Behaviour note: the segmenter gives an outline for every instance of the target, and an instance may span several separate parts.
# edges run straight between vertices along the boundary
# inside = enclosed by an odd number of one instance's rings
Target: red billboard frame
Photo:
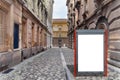
[[[105,55],[104,53],[105,59],[104,58],[105,62],[104,60],[105,64],[104,62],[104,69],[105,67],[104,72],[104,76],[107,76],[108,72],[108,64],[107,66],[108,62],[108,59],[107,61],[108,55],[108,30],[104,30],[104,51]],[[77,55],[76,51],[77,53],[76,49],[77,51],[76,47],[77,43],[76,45],[76,40],[77,36],[76,38],[77,34],[76,36],[76,30],[74,30],[74,77],[78,76],[77,73],[77,62],[76,61]]]

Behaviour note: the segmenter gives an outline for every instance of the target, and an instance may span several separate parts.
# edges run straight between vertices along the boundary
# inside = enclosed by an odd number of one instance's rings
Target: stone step
[[[109,72],[115,72],[120,74],[120,68],[114,66],[110,64],[108,64],[108,68]]]
[[[116,67],[120,68],[120,61],[116,61],[116,60],[111,59],[107,62],[110,64]]]
[[[120,61],[120,52],[118,51],[113,51],[111,50],[109,51],[110,55],[110,59],[113,59],[117,61]]]

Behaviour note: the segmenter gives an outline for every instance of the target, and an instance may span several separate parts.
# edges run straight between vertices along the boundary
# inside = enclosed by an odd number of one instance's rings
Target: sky
[[[66,0],[54,0],[53,11],[53,19],[60,18],[67,18],[67,11]]]

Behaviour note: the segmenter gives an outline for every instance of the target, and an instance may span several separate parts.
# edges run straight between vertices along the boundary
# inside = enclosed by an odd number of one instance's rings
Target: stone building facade
[[[53,47],[67,47],[68,46],[68,42],[67,31],[68,33],[67,20],[66,19],[53,19]]]
[[[74,7],[74,0],[67,0],[66,4],[67,6],[68,12],[67,16],[68,18],[67,22],[68,30],[68,37],[69,43],[68,47],[71,48],[73,48],[74,39],[73,35],[73,31],[75,24],[75,20],[74,22],[75,18],[74,15],[75,17],[74,12],[75,14]]]
[[[47,48],[51,48],[52,46],[52,33],[53,35],[52,26],[52,19],[53,7],[54,1],[52,0],[45,0],[46,2],[47,9],[48,15],[47,24],[48,28],[47,39]]]
[[[47,7],[51,7],[52,10],[53,0],[50,4],[51,5],[46,5],[49,0],[45,1],[47,0],[0,0],[0,70],[2,70],[9,67],[19,63],[20,62],[24,59],[36,54],[41,51],[47,48],[47,36],[48,32],[50,35],[51,33],[48,29],[48,23],[47,25],[48,16],[53,15],[52,14],[52,11],[50,12],[48,14],[48,11],[49,11]],[[52,21],[51,17],[49,20],[51,19]],[[52,23],[53,22],[49,23],[52,24]],[[49,14],[50,13],[50,15]]]
[[[69,11],[69,8],[75,12],[73,13],[67,12],[72,15],[70,17],[75,17],[72,20],[74,20],[74,27],[73,25],[71,29],[70,23],[71,25],[71,19],[68,15],[68,25],[70,28],[68,32],[68,35],[73,35],[74,30],[79,29],[77,30],[82,29],[103,29],[108,30],[108,44],[109,48],[108,46],[109,60],[109,64],[111,64],[117,67],[120,67],[120,0],[74,0],[74,2],[73,3],[69,3],[73,0],[67,0],[68,11]],[[73,8],[70,8],[68,5],[75,5],[71,7]]]

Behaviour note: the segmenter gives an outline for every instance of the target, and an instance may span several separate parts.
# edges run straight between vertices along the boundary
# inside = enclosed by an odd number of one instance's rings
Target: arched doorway
[[[106,30],[105,35],[106,33],[107,37],[105,37],[107,41],[105,41],[105,44],[108,45],[108,49],[109,47],[109,26],[107,18],[106,18],[103,16],[99,18],[96,24],[96,29],[101,29]],[[110,58],[110,54],[108,54],[108,58]],[[106,42],[107,42],[107,43],[106,44]]]
[[[107,72],[108,58],[110,58],[110,54],[108,54],[109,41],[108,38],[109,34],[108,36],[109,32],[108,30],[109,28],[108,22],[107,18],[106,18],[103,16],[99,18],[97,24],[96,25],[96,29],[101,29],[105,31],[104,34],[105,34],[104,39],[104,54],[105,52],[104,56],[105,60],[104,58],[105,63],[103,64],[105,64],[104,67],[105,72]],[[107,75],[107,73],[104,73],[104,75]]]
[[[98,25],[98,29],[106,29],[106,24],[104,23],[102,23]]]
[[[99,18],[96,24],[96,29],[107,29],[108,31],[108,20],[103,16]]]

